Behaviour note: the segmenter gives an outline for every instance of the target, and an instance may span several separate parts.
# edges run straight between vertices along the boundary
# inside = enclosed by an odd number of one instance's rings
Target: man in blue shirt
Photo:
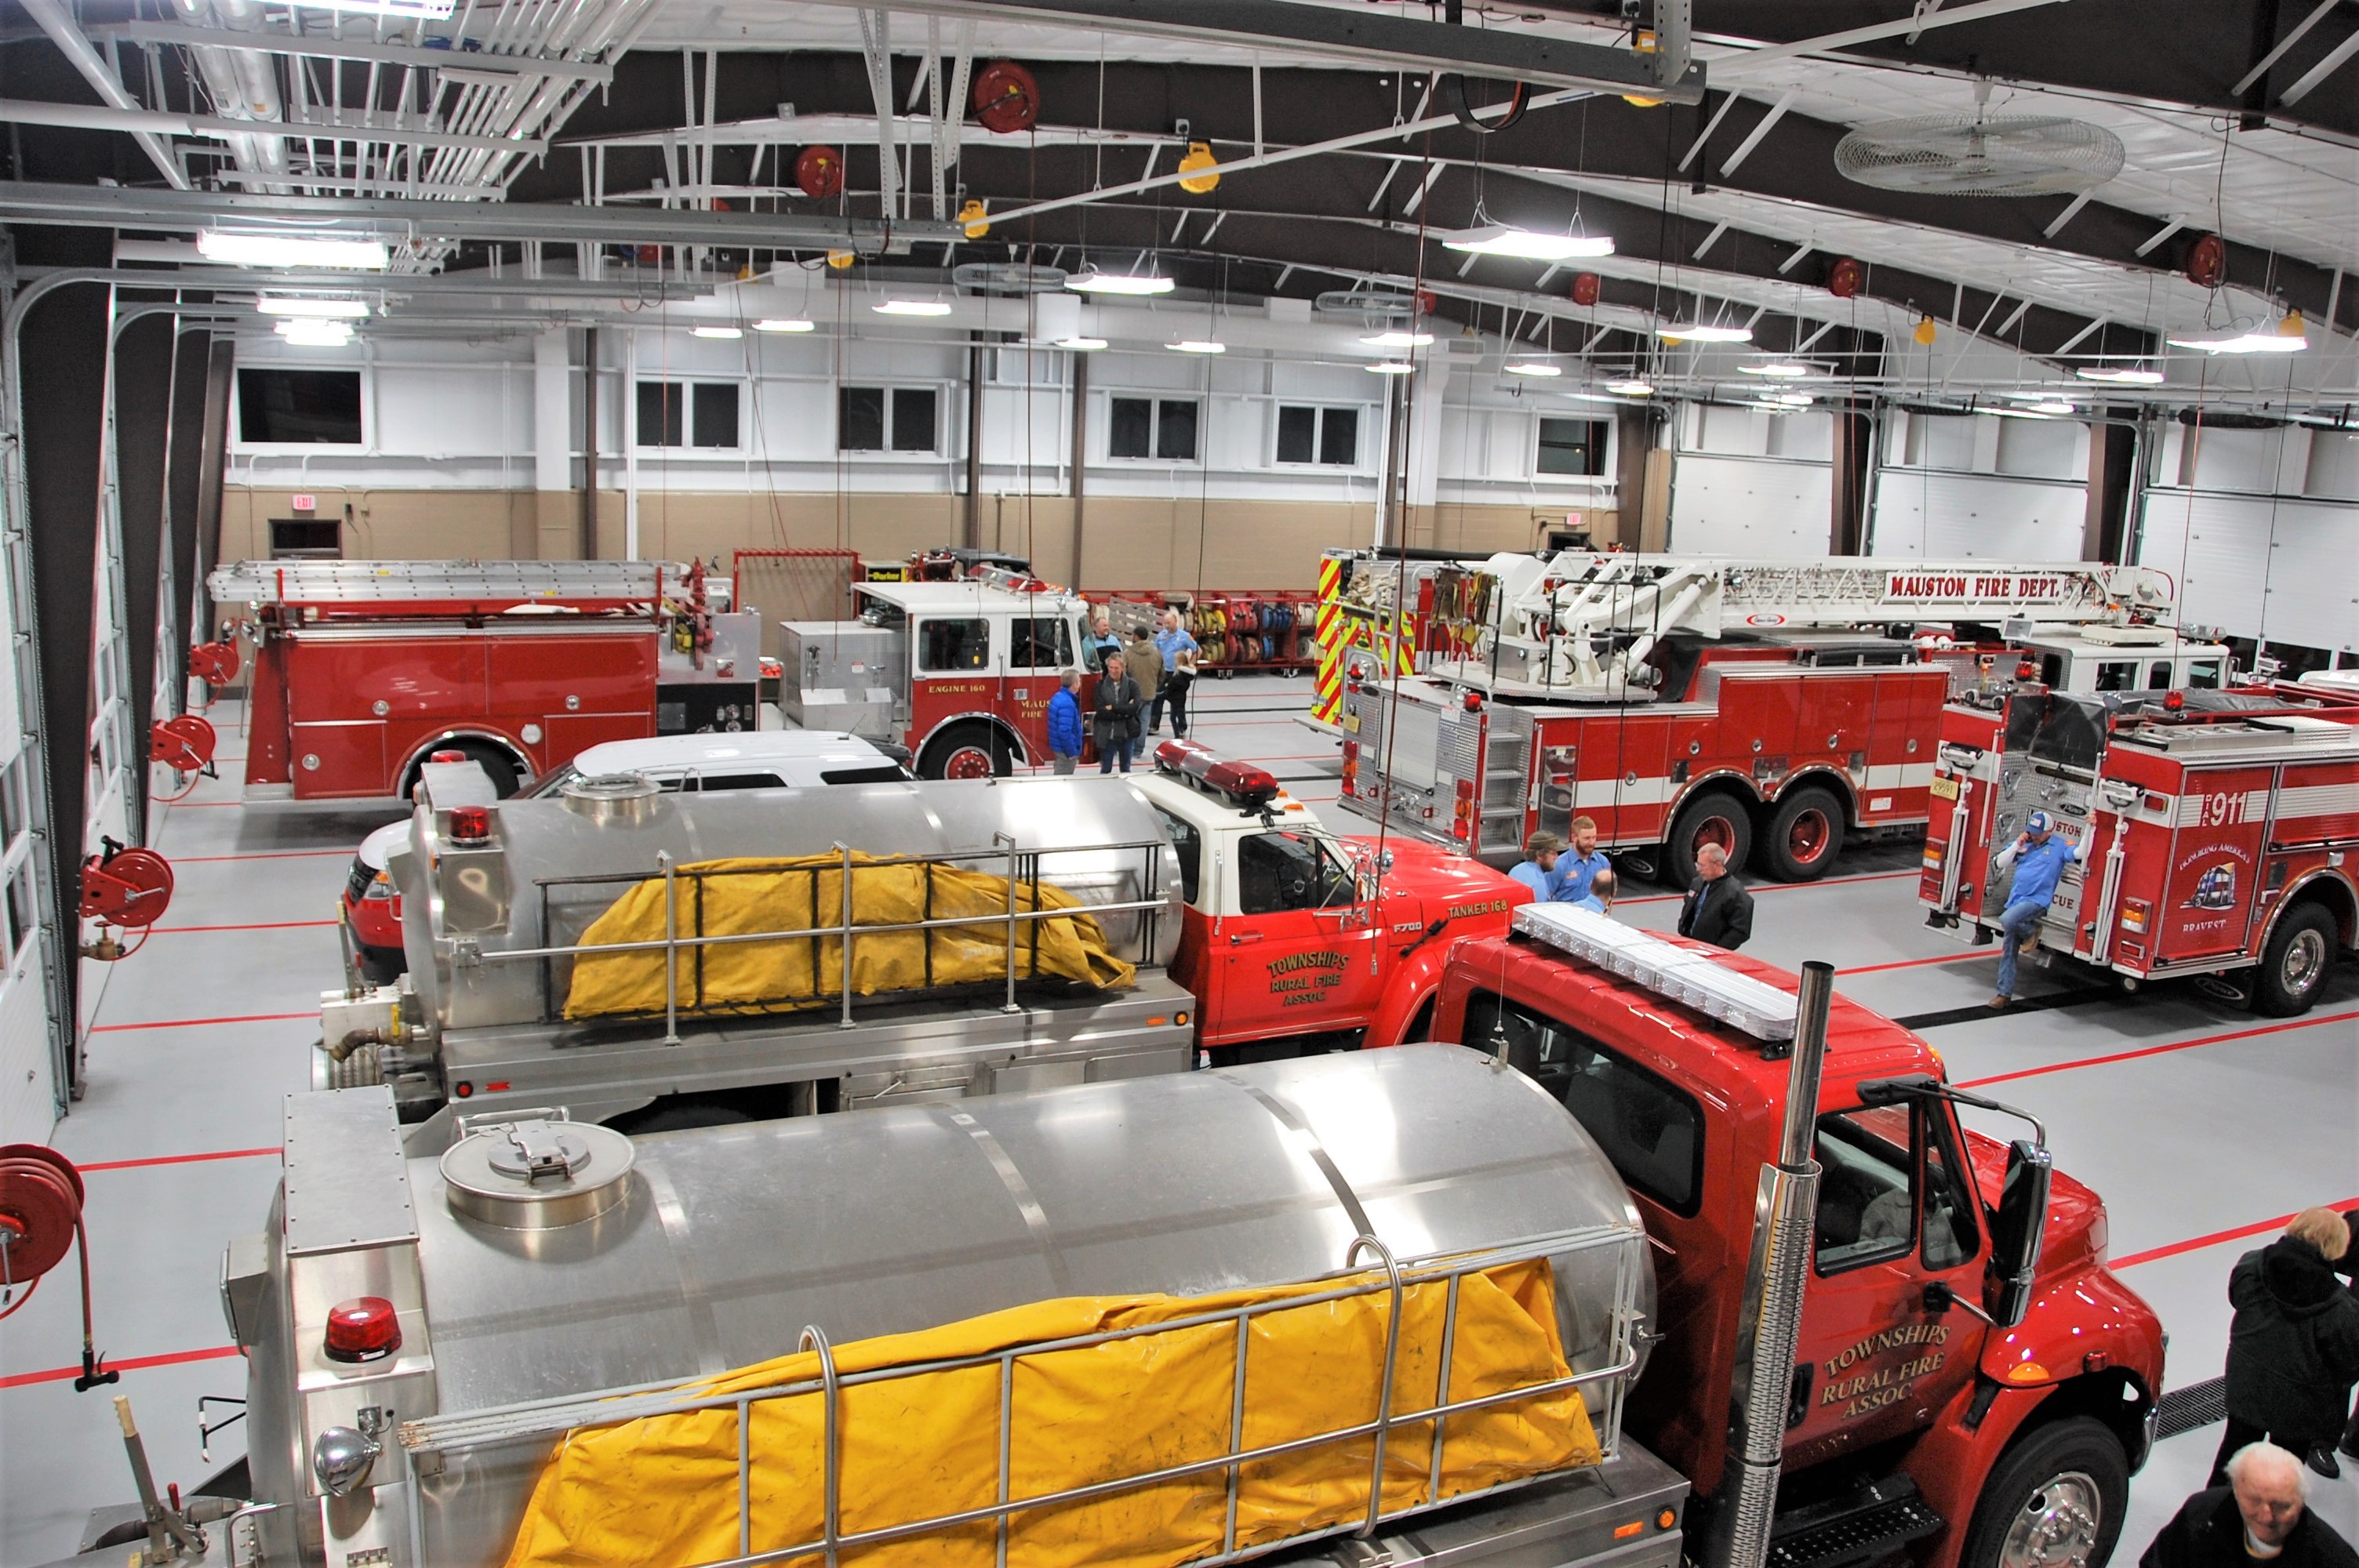
[[[1603,914],[1610,914],[1611,905],[1616,891],[1616,877],[1609,866],[1597,870],[1590,880],[1587,893],[1573,901],[1575,906]]]
[[[2079,859],[2076,849],[2053,833],[2053,822],[2045,811],[2031,812],[2023,833],[1996,858],[1995,869],[2013,865],[2015,872],[2006,904],[1999,921],[2002,945],[1995,993],[1988,1005],[2004,1009],[2014,1000],[2018,956],[2037,944],[2038,928],[2050,905],[2064,869]]]
[[[1544,830],[1533,833],[1525,843],[1526,859],[1509,871],[1510,877],[1531,891],[1534,902],[1549,902],[1560,897],[1557,869],[1562,841],[1552,833]]]
[[[1201,645],[1184,627],[1178,611],[1167,609],[1160,617],[1161,625],[1153,639],[1163,661],[1163,686],[1150,702],[1146,732],[1151,736],[1160,726],[1163,710],[1169,704],[1174,737],[1184,738],[1187,729],[1186,700],[1196,673],[1196,659]]]
[[[1554,873],[1560,891],[1554,896],[1565,902],[1580,903],[1589,895],[1593,877],[1611,867],[1607,855],[1597,847],[1598,830],[1593,820],[1582,815],[1571,822],[1572,844],[1571,851],[1559,856]]]
[[[1108,611],[1101,610],[1093,614],[1091,634],[1086,648],[1088,668],[1093,673],[1103,674],[1105,658],[1122,654],[1124,644],[1112,632]]]

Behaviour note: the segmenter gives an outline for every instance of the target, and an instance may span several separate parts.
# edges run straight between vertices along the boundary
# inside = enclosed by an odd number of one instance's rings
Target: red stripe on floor
[[[331,919],[320,920],[163,927],[149,927],[149,935],[214,933],[309,928],[337,925],[340,922]]]
[[[318,1018],[317,1011],[255,1015],[247,1015],[100,1024],[92,1026],[91,1033],[167,1029]]]
[[[1990,956],[1976,950],[1969,950],[1957,953],[1883,963],[1837,970],[1837,976],[1860,975],[1896,969],[1952,963],[1973,957]]]
[[[2295,1217],[2289,1213],[2267,1219],[2165,1245],[2110,1260],[2107,1266],[2116,1271],[2279,1229]],[[2359,1202],[2358,1196],[2326,1206],[2343,1212]]]
[[[2105,1065],[2334,1022],[2359,1020],[2359,1011],[2292,1020],[2104,1055],[2062,1061],[1957,1083],[1956,1087],[1970,1088],[2080,1068]]]
[[[201,856],[172,856],[168,858],[176,865],[198,863],[230,862],[276,859],[336,856],[350,858],[354,850],[336,849],[289,851],[252,852],[240,854]]]
[[[216,1151],[78,1164],[76,1169],[85,1174],[127,1169],[279,1155],[282,1152],[277,1146],[245,1149]]]
[[[1904,871],[1821,878],[1814,881],[1795,882],[1768,882],[1749,886],[1748,891],[1756,895],[1785,891],[1795,891],[1825,886],[1919,877],[1920,871]],[[1649,903],[1680,901],[1685,893],[1669,893],[1615,900],[1616,905]]]
[[[104,1365],[109,1371],[127,1372],[160,1367],[235,1357],[242,1353],[234,1345],[147,1357],[107,1360]],[[0,1390],[72,1379],[82,1375],[79,1364],[40,1371],[0,1377]]]
[[[199,802],[188,800],[162,802],[168,808],[227,808],[243,806],[245,801],[213,801]]]

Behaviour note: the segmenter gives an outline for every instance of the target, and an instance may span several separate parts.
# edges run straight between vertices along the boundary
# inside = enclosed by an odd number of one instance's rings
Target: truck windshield
[[[989,622],[983,618],[932,619],[920,623],[919,669],[928,672],[969,671],[986,668],[990,659]]]
[[[1238,853],[1241,914],[1255,915],[1348,905],[1355,901],[1356,892],[1353,878],[1332,851],[1315,838],[1290,832],[1268,832],[1242,838]]]
[[[1061,670],[1074,665],[1073,649],[1069,624],[1060,620],[1018,618],[1010,622],[1011,644],[1008,661],[1011,669],[1038,668]]]

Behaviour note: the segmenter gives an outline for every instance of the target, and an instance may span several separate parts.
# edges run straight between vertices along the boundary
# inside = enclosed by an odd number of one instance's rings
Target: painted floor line
[[[237,1357],[242,1353],[237,1346],[223,1346],[201,1349],[122,1359],[105,1358],[103,1365],[110,1371],[127,1372],[160,1367]],[[78,1365],[0,1377],[0,1390],[68,1379],[80,1376],[82,1368]]]
[[[2085,1067],[2095,1066],[2332,1023],[2359,1020],[2359,1011],[2321,1014],[2103,1055],[2051,1063],[1958,1083],[1956,1087],[1970,1088]]]
[[[340,923],[332,919],[317,920],[158,927],[149,928],[149,935],[224,933],[324,927],[332,927]]]
[[[1953,963],[1985,955],[1973,949],[1956,953],[1901,960],[1847,968],[1839,968],[1836,972],[1839,977],[1862,975],[1890,970]]]
[[[318,1018],[318,1011],[307,1011],[112,1023],[92,1025],[90,1033],[172,1029]]]
[[[183,856],[168,857],[175,865],[246,861],[252,860],[332,856],[349,858],[355,852],[351,849],[328,849],[253,852],[223,855]]]
[[[268,1147],[214,1151],[122,1160],[79,1163],[76,1168],[81,1173],[87,1174],[122,1170],[281,1155],[280,1147]]]
[[[1920,875],[1919,871],[1912,870],[1821,878],[1812,881],[1746,883],[1747,891],[1755,894],[1806,890],[1834,885],[1894,880],[1904,877],[1913,878]],[[1678,902],[1685,896],[1682,892],[1615,900],[1617,905]]]
[[[2108,1268],[2117,1271],[2279,1229],[2295,1216],[2289,1213],[2267,1219],[2150,1249],[2109,1260]],[[2359,1203],[2359,1197],[2352,1197],[2328,1206],[2339,1211],[2346,1211]]]

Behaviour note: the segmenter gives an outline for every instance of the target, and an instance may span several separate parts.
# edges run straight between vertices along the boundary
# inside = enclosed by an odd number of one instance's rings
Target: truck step
[[[1803,1509],[1788,1526],[1775,1529],[1767,1555],[1767,1568],[1853,1568],[1887,1557],[1906,1545],[1938,1532],[1947,1522],[1923,1500],[1905,1476],[1866,1490],[1856,1502],[1830,1517],[1824,1509]]]

